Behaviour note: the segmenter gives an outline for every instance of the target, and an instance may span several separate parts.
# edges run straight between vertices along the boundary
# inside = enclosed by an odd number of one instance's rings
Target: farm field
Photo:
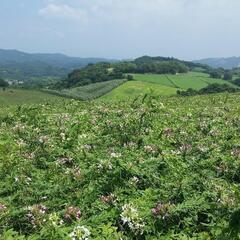
[[[104,95],[112,90],[117,87],[125,83],[126,81],[125,79],[122,79],[118,80],[114,80],[103,82],[96,83],[83,86],[79,87],[72,88],[68,89],[64,89],[60,91],[51,90],[47,90],[46,92],[61,96],[67,97],[68,98],[72,98],[82,100],[90,100],[95,99]]]
[[[67,89],[59,90],[48,90],[45,92],[65,97],[77,99],[82,100],[90,100],[98,98],[108,100],[117,99],[134,98],[140,95],[143,95],[151,92],[155,95],[166,96],[171,96],[176,94],[177,90],[185,90],[191,88],[198,90],[210,84],[216,83],[223,84],[228,84],[232,86],[237,87],[236,86],[223,80],[210,78],[207,74],[195,72],[190,72],[186,74],[173,75],[167,74],[131,74],[134,76],[134,80],[128,81],[124,79],[95,83],[84,86]]]
[[[194,88],[192,89],[198,90],[207,86],[207,85],[215,83],[224,84],[228,83],[229,85],[234,86],[233,84],[229,83],[228,82],[221,79],[217,79],[211,78],[208,75],[208,74],[196,72],[188,72],[190,73],[174,75],[166,74],[133,74],[134,78],[136,81],[140,81],[154,83],[167,86],[181,89],[185,90],[189,88]]]
[[[119,99],[119,100],[127,98],[134,98],[141,95],[152,92],[152,94],[156,95],[165,96],[172,95],[176,94],[177,89],[169,86],[154,83],[150,82],[138,81],[129,81],[118,87],[112,90],[112,91],[101,97],[101,99],[111,100],[115,99],[115,100]]]
[[[236,87],[236,86],[221,79],[217,79],[209,78],[207,74],[194,72],[190,72],[186,74],[173,75],[167,74],[131,74],[135,77],[133,81],[129,81],[118,87],[112,90],[112,91],[101,97],[101,99],[111,100],[112,99],[118,99],[133,98],[140,95],[143,95],[152,91],[154,95],[165,96],[170,96],[175,95],[177,90],[185,90],[191,88],[198,90],[208,85],[213,83],[226,84],[226,83],[232,86]]]
[[[62,99],[46,104],[28,104],[20,108],[12,107],[0,117],[1,130],[0,141],[0,239],[29,240],[81,240],[128,240],[135,239],[146,240],[171,239],[175,240],[240,239],[238,234],[240,213],[239,209],[240,193],[240,146],[239,142],[240,132],[239,123],[240,117],[240,94],[220,94],[192,97],[159,97],[149,96],[133,100],[102,102],[95,101],[89,102]]]
[[[5,107],[13,105],[29,104],[34,103],[42,103],[47,100],[56,100],[60,98],[53,95],[41,92],[42,91],[32,90],[12,89],[6,89],[4,92],[1,88],[0,90],[0,108]]]

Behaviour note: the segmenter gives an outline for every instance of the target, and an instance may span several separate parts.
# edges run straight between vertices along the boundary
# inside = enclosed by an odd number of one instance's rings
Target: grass
[[[104,102],[93,101],[88,102],[60,99],[44,104],[31,104],[18,108],[10,108],[0,118],[1,129],[0,134],[0,240],[74,240],[121,240],[163,240],[167,239],[178,240],[239,239],[240,165],[239,121],[240,111],[240,94],[215,94],[203,96],[187,97],[157,97],[149,96],[132,100]],[[135,90],[137,86],[141,89],[126,94],[137,94],[150,83],[140,82],[141,85],[131,85]],[[129,82],[125,85],[135,84],[139,82]],[[169,87],[165,86],[170,91]]]
[[[44,101],[51,100],[56,100],[60,98],[53,95],[41,92],[42,91],[33,90],[13,89],[6,89],[4,92],[1,88],[0,90],[0,107],[5,107],[14,105],[18,105],[34,103],[43,103]]]
[[[164,74],[159,75],[157,74],[135,74],[133,75],[135,80],[137,81],[141,81],[146,82],[155,83],[166,86],[177,88],[184,90],[191,88],[198,90],[207,86],[208,85],[214,83],[225,84],[228,82],[221,79],[217,79],[211,78],[208,75],[208,74],[196,72],[188,72],[190,73],[174,75]],[[227,84],[234,86],[230,83]]]
[[[129,81],[118,87],[114,89],[110,92],[105,95],[100,99],[104,99],[109,100],[116,99],[114,100],[121,99],[132,98],[148,93],[153,92],[154,95],[160,95],[164,96],[177,94],[176,93],[177,89],[169,86],[166,86],[150,82],[138,81]]]

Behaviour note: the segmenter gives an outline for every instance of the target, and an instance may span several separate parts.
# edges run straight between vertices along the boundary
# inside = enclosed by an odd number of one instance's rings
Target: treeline
[[[145,73],[166,74],[170,74],[185,73],[192,70],[197,68],[202,70],[204,72],[209,72],[211,68],[205,65],[200,64],[186,61],[179,60],[175,58],[157,57],[156,57],[145,56],[138,58],[133,61],[123,62],[117,63],[113,66],[121,71],[125,73]]]
[[[123,79],[124,77],[123,73],[115,69],[111,67],[113,66],[109,63],[98,63],[96,64],[90,64],[84,68],[72,71],[67,77],[67,78],[62,81],[57,83],[55,86],[57,88],[67,88],[87,85],[92,83],[103,82],[112,80],[117,79]]]
[[[232,93],[237,92],[240,90],[238,89],[233,87],[227,84],[223,84],[213,83],[215,84],[211,84],[199,90],[195,90],[191,88],[190,88],[185,91],[178,90],[177,93],[178,95],[183,96],[191,96],[207,94],[219,93],[226,92]]]
[[[0,79],[0,88],[5,88],[9,86],[9,83],[8,82],[1,78]]]
[[[227,81],[231,81],[232,80],[234,75],[234,71],[230,70],[226,70],[222,68],[217,68],[219,69],[213,69],[209,71],[209,74],[211,78],[222,79]]]
[[[188,70],[187,66],[180,62],[175,61],[171,61],[155,62],[154,61],[150,62],[141,62],[139,63],[135,61],[136,62],[124,62],[116,64],[115,65],[114,67],[117,71],[125,73],[142,73],[142,74],[146,73],[165,74],[169,74],[184,73],[188,72]]]

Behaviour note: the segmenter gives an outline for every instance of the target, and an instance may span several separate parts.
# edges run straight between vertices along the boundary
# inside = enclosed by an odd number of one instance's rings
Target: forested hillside
[[[14,50],[4,50],[0,49],[0,76],[12,80],[20,80],[27,81],[32,80],[37,77],[45,77],[49,76],[54,77],[65,77],[68,73],[74,69],[83,67],[90,63],[95,63],[103,61],[112,61],[101,58],[85,58],[69,57],[65,55],[61,54],[31,54]]]

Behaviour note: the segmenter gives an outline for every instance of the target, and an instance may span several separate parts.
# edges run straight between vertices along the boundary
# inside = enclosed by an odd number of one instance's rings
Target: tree
[[[0,78],[0,86],[1,88],[5,88],[9,86],[9,83],[6,81]]]
[[[214,70],[210,72],[210,77],[213,78],[218,78],[218,79],[222,78],[222,74],[220,70]]]
[[[130,81],[132,81],[134,79],[133,75],[128,74],[127,76],[127,80]]]
[[[240,85],[240,78],[234,80],[234,84],[238,85],[239,87]]]
[[[230,71],[225,71],[224,74],[224,80],[231,81],[233,77],[233,73]]]

